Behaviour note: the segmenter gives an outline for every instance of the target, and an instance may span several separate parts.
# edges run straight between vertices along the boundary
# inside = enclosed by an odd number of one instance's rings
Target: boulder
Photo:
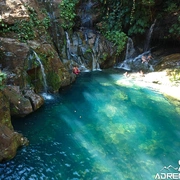
[[[16,154],[17,148],[24,145],[28,145],[28,140],[20,134],[10,129],[6,126],[0,123],[0,162],[3,161],[12,159]]]
[[[33,111],[37,110],[38,109],[44,104],[44,100],[43,97],[37,94],[31,89],[26,89],[28,90],[24,90],[24,97],[28,99],[29,99],[29,100],[31,103]]]
[[[14,89],[13,90],[13,86],[5,86],[7,87],[3,89],[3,92],[8,99],[10,103],[10,112],[12,116],[20,116],[22,117],[27,115],[31,113],[32,111],[33,113],[33,110],[30,100],[26,98],[21,94],[19,93]]]

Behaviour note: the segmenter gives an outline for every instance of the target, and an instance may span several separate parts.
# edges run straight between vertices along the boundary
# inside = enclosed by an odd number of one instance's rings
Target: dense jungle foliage
[[[169,37],[164,37],[164,39],[173,36],[180,37],[180,1],[172,0],[133,0],[129,1],[125,0],[97,0],[97,2],[92,1],[98,7],[96,12],[99,16],[99,22],[94,26],[100,30],[103,35],[108,39],[115,43],[118,47],[117,51],[118,55],[123,49],[126,43],[126,39],[130,36],[141,35],[145,33],[154,22],[163,19],[167,14],[177,16],[176,20],[168,30],[169,32]],[[71,29],[75,23],[76,15],[75,8],[77,4],[81,4],[85,1],[79,0],[62,0],[62,1],[59,7],[61,12],[65,11],[61,16],[65,20],[69,20],[65,27]],[[121,41],[118,40],[121,39]]]
[[[94,28],[100,31],[106,38],[114,43],[117,47],[117,54],[120,54],[124,48],[128,37],[132,37],[141,35],[145,34],[152,24],[156,21],[160,22],[167,16],[172,17],[170,16],[176,17],[172,21],[170,27],[165,27],[168,28],[168,37],[167,35],[163,37],[165,39],[173,37],[180,39],[180,1],[174,0],[129,0],[131,1],[123,0],[87,0],[87,3],[93,3],[92,12],[98,16],[98,21],[94,24]],[[44,19],[38,20],[36,12],[32,7],[27,7],[30,15],[30,21],[21,20],[16,22],[13,26],[7,26],[0,17],[0,33],[4,32],[3,33],[11,31],[15,32],[17,34],[20,41],[25,41],[30,40],[35,38],[37,34],[44,33],[48,29],[50,21],[46,10],[42,9],[42,13],[44,14]],[[60,18],[62,19],[61,23],[61,27],[66,30],[72,30],[78,24],[77,21],[80,17],[78,17],[77,12],[78,7],[86,2],[83,0],[62,0],[59,4],[59,10]],[[34,28],[39,29],[34,32]]]
[[[16,20],[16,22],[12,25],[8,25],[2,21],[1,17],[0,20],[0,33],[3,34],[10,32],[13,32],[17,34],[18,38],[21,42],[26,42],[27,40],[31,40],[35,38],[36,38],[37,34],[42,35],[40,34],[47,33],[46,31],[48,28],[50,24],[50,20],[45,9],[41,9],[41,13],[44,14],[44,19],[40,20],[41,19],[38,19],[37,13],[33,7],[27,6],[26,7],[27,9],[30,17],[29,21],[25,20]],[[36,28],[37,30],[34,29]]]
[[[151,27],[150,26],[154,21],[162,18],[168,14],[173,14],[179,16],[177,17],[178,21],[169,29],[169,33],[176,33],[180,36],[180,13],[179,15],[180,7],[180,1],[172,0],[134,0],[130,1],[122,0],[121,1],[117,0],[100,0],[101,5],[102,9],[102,18],[103,26],[102,26],[105,33],[109,31],[123,31],[129,36],[137,34],[141,34],[145,32],[147,28]]]

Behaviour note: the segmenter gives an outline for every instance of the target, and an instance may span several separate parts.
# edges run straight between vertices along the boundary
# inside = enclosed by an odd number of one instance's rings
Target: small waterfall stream
[[[93,27],[92,15],[93,15],[92,9],[93,7],[96,3],[92,3],[92,1],[90,0],[86,3],[83,3],[79,13],[81,14],[80,17],[82,22],[80,23],[82,23],[82,27],[90,29],[94,28]]]
[[[89,43],[88,38],[89,40],[89,35],[91,38],[91,34],[94,33],[95,35],[94,40],[93,47],[91,47],[92,63],[92,71],[101,70],[100,68],[99,59],[100,55],[99,44],[100,37],[98,33],[93,30],[93,10],[92,12],[93,6],[97,3],[95,2],[90,1],[92,0],[88,0],[88,2],[82,4],[82,6],[80,10],[81,12],[80,11],[81,24],[84,30],[84,35],[86,44],[88,45]]]
[[[47,88],[48,88],[46,79],[46,75],[45,72],[44,67],[39,57],[35,51],[33,51],[34,55],[40,66],[42,74],[44,88],[44,92],[47,93]]]
[[[100,55],[98,46],[99,44],[99,36],[98,34],[95,40],[94,47],[92,49],[92,69],[93,71],[100,70],[101,70],[100,67],[98,60]]]
[[[65,32],[66,38],[66,50],[67,58],[69,61],[71,57],[70,46],[70,40],[68,32]]]
[[[151,63],[148,62],[151,60],[152,60],[151,52],[149,48],[150,46],[150,42],[154,26],[156,22],[156,19],[153,24],[151,26],[148,32],[145,43],[144,50],[142,53],[137,55],[138,56],[134,56],[132,55],[136,53],[133,42],[131,38],[128,38],[126,52],[125,60],[121,63],[120,63],[115,67],[118,68],[123,69],[128,71],[135,70],[141,70],[154,71],[154,69]]]
[[[49,94],[48,93],[48,87],[46,77],[45,70],[40,58],[39,57],[35,51],[33,51],[33,53],[35,57],[35,58],[39,64],[40,66],[41,71],[43,80],[44,92],[42,94],[43,98],[46,99],[50,100],[54,98]]]
[[[129,37],[127,42],[126,53],[125,59],[133,58],[132,57],[132,56],[135,51],[133,40]]]
[[[156,21],[156,18],[153,24],[152,24],[148,32],[146,39],[144,48],[144,52],[149,50],[150,42],[153,31]]]
[[[97,71],[101,70],[100,65],[101,61],[102,63],[102,58],[105,57],[105,53],[109,55],[112,54],[107,51],[111,51],[110,43],[104,43],[104,40],[105,41],[97,31],[96,31],[93,26],[94,22],[93,16],[94,18],[94,6],[96,3],[90,0],[85,2],[84,2],[79,6],[78,11],[78,17],[80,17],[80,26],[78,30],[73,32],[74,33],[70,33],[66,31],[65,32],[64,39],[65,37],[66,42],[64,50],[64,62],[66,62],[70,68],[75,65],[77,65],[81,71]]]
[[[59,20],[59,14],[58,16],[56,12],[58,7],[57,5],[57,1],[53,0],[36,0],[41,4],[42,4],[43,8],[44,6],[47,11],[48,15],[48,16],[50,20],[50,23],[49,30],[53,44],[60,58],[61,55],[63,38],[61,35]],[[45,40],[44,40],[45,42],[47,41]]]

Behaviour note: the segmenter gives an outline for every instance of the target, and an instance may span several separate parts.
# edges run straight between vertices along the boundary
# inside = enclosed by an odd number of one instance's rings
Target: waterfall
[[[121,63],[120,63],[114,68],[118,68],[130,71],[130,70],[134,69],[143,68],[150,70],[148,71],[152,71],[154,70],[153,67],[149,62],[148,56],[151,56],[151,53],[149,49],[149,46],[152,34],[154,26],[156,22],[156,19],[153,24],[151,26],[147,35],[146,42],[144,48],[144,52],[140,54],[135,57],[133,57],[133,55],[135,52],[135,50],[132,39],[130,38],[128,38],[127,46],[126,49],[126,53],[125,60]],[[144,57],[144,62],[143,60]]]
[[[101,70],[98,62],[98,56],[96,52],[95,52],[93,48],[92,57],[92,70],[95,71],[97,70]]]
[[[131,64],[133,63],[133,59],[132,56],[135,52],[134,44],[132,39],[129,37],[127,42],[126,51],[125,59],[122,63],[118,63],[115,67],[116,68],[123,69],[129,71],[131,70]]]
[[[66,47],[67,59],[69,60],[71,56],[70,51],[70,41],[69,34],[66,32],[65,31],[66,37]]]
[[[98,60],[99,58],[99,54],[100,56],[99,51],[98,45],[99,43],[99,35],[98,35],[95,40],[94,47],[92,49],[92,69],[93,71],[97,70],[101,70],[100,67]]]
[[[93,27],[93,22],[92,18],[93,14],[92,10],[93,6],[97,3],[96,2],[92,3],[94,2],[90,2],[92,1],[90,0],[86,3],[83,3],[82,7],[81,7],[79,12],[77,13],[80,15],[82,27],[89,28],[87,29],[92,29]]]
[[[133,54],[135,51],[133,41],[129,36],[127,43],[126,54],[125,59],[127,59],[131,58]]]
[[[142,64],[142,56],[146,56],[150,54],[150,51],[145,51],[147,52],[144,52],[133,58],[129,58],[124,60],[123,62],[118,64],[115,68],[123,69],[125,70],[130,71],[134,68],[131,67],[135,67],[137,63],[137,67],[139,64]],[[148,68],[152,71],[153,69],[154,68],[150,65],[149,64],[150,68]]]
[[[43,79],[44,91],[46,94],[47,92],[47,86],[48,88],[47,84],[45,70],[44,72],[44,67],[40,59],[35,51],[33,51],[34,54],[36,59],[40,65],[41,70]]]
[[[85,41],[87,45],[88,43],[88,36],[86,32],[84,35],[85,37]]]
[[[145,43],[144,50],[144,51],[148,51],[149,49],[150,42],[153,30],[154,26],[156,22],[156,18],[153,24],[152,24],[148,32]]]
[[[133,63],[134,62],[142,58],[142,56],[145,56],[149,54],[151,52],[149,51],[145,51],[147,52],[143,52],[143,53],[138,55],[138,56],[133,59]]]
[[[131,65],[132,59],[127,59],[129,60],[124,60],[123,62],[116,65],[115,68],[122,69],[129,71],[131,70],[130,63]]]
[[[84,5],[83,13],[81,15],[82,26],[84,27],[91,28],[92,26],[92,16],[90,12],[92,4],[93,3],[89,2],[88,3]]]
[[[37,0],[40,4],[40,6],[44,7],[46,9],[48,16],[50,20],[50,25],[48,29],[50,30],[48,30],[52,38],[52,40],[53,44],[56,49],[57,52],[60,58],[61,55],[61,49],[62,49],[61,45],[63,41],[63,36],[61,36],[60,25],[58,19],[59,21],[59,16],[56,11],[56,10],[58,7],[57,8],[57,4],[55,0]],[[44,39],[42,40],[45,42],[48,40]]]

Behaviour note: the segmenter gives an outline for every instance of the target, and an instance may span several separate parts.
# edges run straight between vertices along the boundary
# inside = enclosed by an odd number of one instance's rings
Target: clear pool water
[[[180,158],[180,114],[175,107],[171,104],[161,95],[153,91],[135,86],[130,88],[118,83],[119,79],[124,78],[122,74],[115,70],[108,70],[100,72],[82,73],[72,85],[63,89],[56,95],[46,101],[45,105],[36,112],[22,119],[18,118],[13,120],[14,128],[28,138],[30,142],[29,146],[19,149],[15,158],[7,163],[0,164],[0,180],[11,180],[110,180],[149,180],[154,179],[155,175],[162,172],[170,172],[172,168],[168,170],[163,167],[167,166],[179,167],[178,162]]]

